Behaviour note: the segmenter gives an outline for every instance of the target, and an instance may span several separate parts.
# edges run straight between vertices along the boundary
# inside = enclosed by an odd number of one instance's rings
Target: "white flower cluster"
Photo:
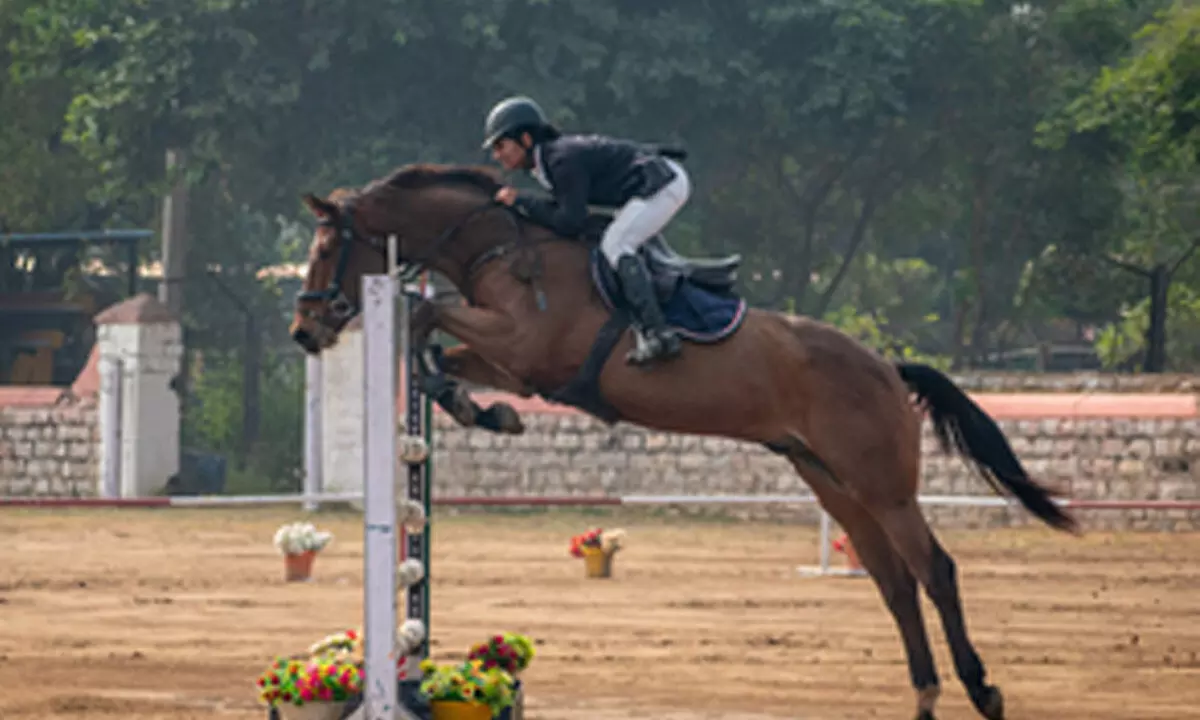
[[[299,554],[309,551],[319,551],[325,548],[333,538],[332,533],[317,530],[312,523],[304,522],[294,522],[280,527],[276,532],[274,538],[274,545],[279,552],[286,555]]]
[[[398,628],[395,646],[395,652],[398,657],[408,656],[416,651],[425,638],[425,626],[420,620],[408,619]]]
[[[622,548],[626,532],[622,529],[609,530],[602,534],[601,548],[606,553],[612,553]]]
[[[397,502],[396,514],[396,524],[403,527],[410,532],[420,532],[425,526],[426,522],[426,518],[424,506],[420,502],[411,499],[403,500]]]
[[[348,632],[343,632],[327,636],[309,647],[309,655],[314,657],[329,654],[337,655],[353,652],[357,641],[355,636]]]

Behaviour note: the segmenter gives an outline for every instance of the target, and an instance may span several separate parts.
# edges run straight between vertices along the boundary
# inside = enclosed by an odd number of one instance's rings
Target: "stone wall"
[[[95,405],[88,403],[71,403],[52,407],[0,406],[0,495],[23,496],[93,496],[97,494],[99,471],[98,466],[99,444]]]
[[[527,434],[515,438],[461,429],[439,412],[435,437],[435,493],[442,495],[799,495],[809,490],[786,462],[758,447],[727,440],[651,432],[625,425],[610,428],[578,413],[525,413]],[[1072,497],[1109,500],[1160,499],[1200,500],[1200,417],[1190,416],[1135,419],[1100,417],[1084,418],[1002,419],[999,423],[1027,467],[1041,479]],[[0,495],[88,496],[98,494],[98,432],[95,403],[74,401],[70,393],[56,395],[58,404],[8,405],[0,392]],[[993,374],[956,377],[967,388],[976,393],[1152,393],[1190,399],[1200,393],[1200,377],[1186,376]],[[926,423],[923,440],[924,462],[921,494],[989,496],[988,485],[971,474],[960,459],[942,456]],[[1172,510],[1079,511],[1087,526],[1143,529],[1200,529],[1200,511]],[[926,514],[939,527],[1020,525],[1029,522],[1027,512],[1002,508],[926,507]],[[811,505],[678,505],[662,510],[673,513],[709,513],[814,523],[818,514]]]
[[[951,376],[966,391],[974,393],[1049,393],[1054,394],[1077,393],[1131,393],[1200,394],[1200,375],[1184,374],[1119,374],[1090,372],[1070,373],[973,373]]]
[[[439,415],[435,435],[435,493],[443,495],[807,495],[808,489],[787,462],[758,447],[728,440],[650,432],[621,424],[611,428],[578,414],[526,415],[526,434],[512,438],[458,428],[450,419]],[[1156,419],[1051,419],[998,421],[1021,459],[1035,476],[1073,498],[1120,500],[1172,499],[1200,501],[1200,417]],[[988,485],[970,472],[960,458],[942,455],[927,421],[924,429],[922,495],[991,495]],[[1076,511],[1089,528],[1200,529],[1200,511],[1176,510]],[[938,527],[1008,526],[1027,523],[1030,516],[1022,509],[927,506],[926,515]],[[719,514],[800,522],[816,521],[816,510],[805,505],[671,505],[671,512]]]

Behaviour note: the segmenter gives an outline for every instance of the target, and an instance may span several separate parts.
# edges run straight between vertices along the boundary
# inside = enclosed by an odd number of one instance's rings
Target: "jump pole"
[[[399,543],[396,512],[397,432],[396,414],[397,382],[397,299],[400,306],[400,345],[404,370],[405,434],[423,439],[429,448],[431,411],[418,389],[418,370],[411,356],[409,329],[411,301],[396,272],[395,237],[389,238],[389,273],[365,275],[362,280],[364,350],[363,371],[365,412],[364,467],[364,658],[366,682],[363,699],[363,720],[417,720],[418,716],[405,706],[399,692],[398,670],[409,685],[420,681],[419,663],[427,656],[429,625],[429,577],[430,457],[419,463],[405,463],[406,499],[418,502],[425,510],[426,523],[422,531],[404,533],[404,557],[420,559],[425,570],[422,581],[406,589],[406,619],[421,621],[427,639],[400,663],[396,653],[396,569]]]
[[[397,660],[395,656],[396,622],[396,579],[397,547],[394,475],[396,462],[395,423],[396,382],[395,373],[395,279],[389,274],[362,277],[364,352],[363,376],[365,409],[364,462],[364,656],[366,681],[363,700],[364,720],[394,720],[398,711]]]

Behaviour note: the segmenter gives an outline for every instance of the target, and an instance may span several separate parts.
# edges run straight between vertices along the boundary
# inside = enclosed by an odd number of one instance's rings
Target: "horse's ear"
[[[318,219],[325,220],[333,220],[337,215],[337,207],[334,203],[321,199],[310,192],[302,196],[303,202]]]

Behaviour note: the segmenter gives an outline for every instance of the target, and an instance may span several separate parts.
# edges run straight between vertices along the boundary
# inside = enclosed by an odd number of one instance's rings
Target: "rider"
[[[681,338],[667,326],[647,267],[637,251],[643,243],[661,231],[686,202],[690,194],[690,180],[684,168],[654,147],[598,135],[562,135],[547,119],[538,104],[526,97],[511,97],[495,105],[486,118],[484,149],[490,150],[494,159],[508,170],[526,170],[554,196],[551,200],[520,193],[512,186],[498,190],[494,200],[518,209],[532,220],[565,236],[578,236],[585,228],[589,205],[618,208],[599,245],[604,256],[617,272],[625,298],[632,308],[638,330],[636,347],[626,355],[626,362],[640,365],[680,354]]]

